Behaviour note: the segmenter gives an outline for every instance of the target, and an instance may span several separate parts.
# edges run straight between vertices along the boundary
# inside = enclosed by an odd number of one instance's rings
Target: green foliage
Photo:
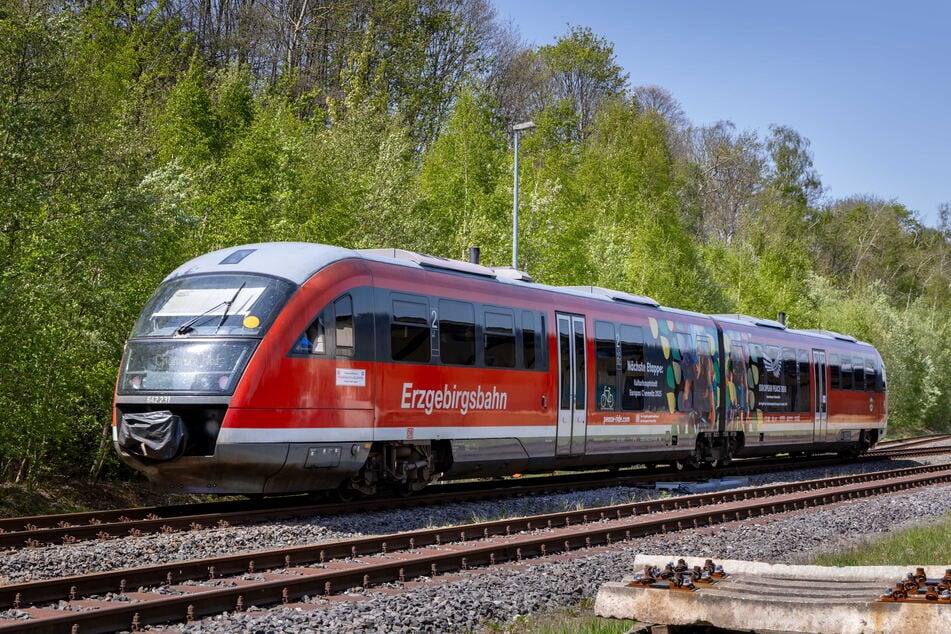
[[[469,246],[480,246],[487,264],[510,263],[513,165],[511,123],[533,119],[538,128],[520,136],[520,267],[545,284],[600,284],[651,296],[668,305],[707,312],[788,313],[791,325],[847,331],[878,346],[887,362],[893,430],[948,429],[951,406],[951,212],[945,209],[941,227],[926,228],[903,205],[867,197],[822,203],[807,140],[789,128],[774,125],[765,139],[725,123],[691,132],[673,99],[660,88],[631,91],[610,43],[585,27],[573,27],[553,44],[529,50],[503,35],[485,1],[409,0],[308,5],[298,16],[247,13],[246,3],[111,1],[79,3],[13,2],[0,7],[0,311],[0,336],[7,344],[0,352],[0,479],[30,481],[47,471],[79,476],[118,471],[110,446],[111,396],[123,343],[141,306],[166,273],[194,255],[224,246],[255,241],[302,240],[356,247],[399,247],[459,258]],[[222,32],[212,32],[202,10],[214,13]]]
[[[431,228],[425,249],[450,257],[463,258],[469,247],[482,246],[485,263],[500,265],[507,263],[512,242],[502,239],[511,223],[511,156],[499,122],[495,118],[486,96],[467,91],[460,95],[445,128],[424,158],[419,178],[420,206],[418,211]]]
[[[585,198],[582,211],[592,228],[588,243],[592,260],[598,263],[594,281],[598,284],[650,295],[662,303],[695,310],[709,304],[705,275],[697,275],[700,263],[694,248],[692,236],[685,229],[674,190],[673,161],[666,144],[666,132],[662,119],[655,113],[640,114],[638,110],[625,103],[616,103],[602,110],[585,145],[580,172]]]
[[[175,159],[179,160],[189,167],[202,165],[211,159],[216,141],[216,128],[211,99],[205,84],[203,63],[195,57],[186,71],[171,90],[164,109],[158,118],[158,128],[159,160],[166,162]]]
[[[520,229],[519,268],[528,270],[537,279],[546,283],[566,285],[590,283],[594,273],[594,265],[586,242],[591,231],[591,224],[579,211],[584,197],[577,176],[581,154],[580,143],[573,141],[565,131],[574,122],[574,112],[564,102],[553,104],[543,110],[535,120],[537,127],[535,131],[522,137],[520,152]]]
[[[602,37],[598,36],[588,27],[572,26],[566,35],[558,39],[555,44],[541,47],[537,52],[546,65],[551,78],[551,90],[555,101],[565,104],[572,112],[574,120],[569,139],[579,141],[584,139],[601,105],[622,95],[627,83],[628,77],[616,63],[612,44]]]

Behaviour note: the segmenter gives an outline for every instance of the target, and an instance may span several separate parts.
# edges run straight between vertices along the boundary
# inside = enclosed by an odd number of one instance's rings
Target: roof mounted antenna
[[[786,313],[781,311],[777,313],[777,321],[784,326],[786,325]]]

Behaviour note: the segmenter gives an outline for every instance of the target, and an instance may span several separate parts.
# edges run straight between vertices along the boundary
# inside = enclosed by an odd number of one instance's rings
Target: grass
[[[96,510],[171,504],[200,501],[211,497],[168,494],[152,490],[143,477],[126,482],[99,482],[94,484],[63,478],[47,478],[41,482],[30,485],[6,483],[0,483],[0,516],[5,518]]]
[[[819,565],[842,566],[875,565],[907,566],[920,565],[935,565],[942,566],[951,564],[951,551],[948,546],[951,542],[951,513],[931,525],[916,527],[895,533],[885,538],[857,546],[851,550],[838,553],[830,553],[818,557],[814,563]]]

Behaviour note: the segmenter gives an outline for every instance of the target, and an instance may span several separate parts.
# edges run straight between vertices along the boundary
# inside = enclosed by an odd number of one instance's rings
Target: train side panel
[[[884,376],[878,352],[866,344],[796,331],[721,321],[725,343],[728,428],[738,432],[742,440],[737,456],[753,456],[780,453],[811,453],[831,450],[845,452],[862,451],[875,444],[885,433],[887,422],[883,381],[876,385],[875,375]],[[842,390],[835,380],[833,359],[845,357],[861,360],[864,378],[857,389]],[[870,378],[866,385],[864,374],[867,365]]]

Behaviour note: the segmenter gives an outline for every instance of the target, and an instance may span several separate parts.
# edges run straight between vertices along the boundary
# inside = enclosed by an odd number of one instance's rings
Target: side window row
[[[641,411],[653,409],[647,395],[653,394],[645,388],[649,383],[646,371],[646,353],[642,327],[599,321],[595,321],[595,358],[596,372],[595,401],[598,411],[616,411],[619,406],[622,411]]]
[[[380,328],[388,328],[389,357],[395,361],[417,363],[438,362],[451,365],[538,370],[547,369],[545,316],[542,312],[386,291],[378,296],[389,309]],[[368,313],[370,296],[359,294],[360,315],[356,314],[353,293],[361,293],[360,288],[340,296],[323,308],[300,336],[291,351],[291,355],[345,358],[374,358],[374,351],[364,342],[372,340],[372,319]],[[355,328],[364,334],[355,336]]]
[[[391,317],[389,334],[390,358],[395,361],[426,363],[437,358],[442,364],[500,368],[545,369],[545,320],[543,312],[479,304],[443,298],[432,298],[394,293],[391,299]]]
[[[832,354],[829,359],[830,373],[830,388],[834,389],[885,392],[885,380],[883,368],[871,358],[859,356],[836,355]]]

